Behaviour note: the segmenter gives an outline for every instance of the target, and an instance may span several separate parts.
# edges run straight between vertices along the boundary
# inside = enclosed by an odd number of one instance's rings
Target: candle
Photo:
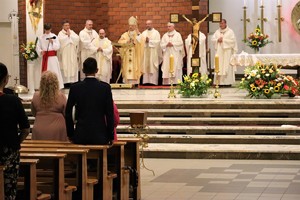
[[[215,72],[218,73],[219,71],[219,57],[216,53],[215,58]]]
[[[170,58],[170,64],[169,62],[170,66],[170,73],[173,73],[174,71],[174,57],[171,53]]]
[[[244,0],[244,7],[247,7],[247,0]]]
[[[261,6],[263,6],[263,0],[261,0]]]
[[[277,3],[278,6],[282,5],[281,4],[281,0],[278,0]]]

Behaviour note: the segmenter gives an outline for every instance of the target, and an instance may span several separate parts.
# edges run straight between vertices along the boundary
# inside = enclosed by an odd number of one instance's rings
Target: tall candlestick
[[[261,0],[261,6],[263,6],[263,0]]]
[[[277,3],[278,6],[282,5],[281,4],[281,0],[278,0]]]
[[[215,58],[215,72],[218,73],[219,71],[219,57],[216,53]]]
[[[170,58],[170,64],[169,62],[170,66],[170,73],[173,73],[174,71],[174,57],[171,53]]]
[[[247,7],[247,0],[244,0],[244,7]]]

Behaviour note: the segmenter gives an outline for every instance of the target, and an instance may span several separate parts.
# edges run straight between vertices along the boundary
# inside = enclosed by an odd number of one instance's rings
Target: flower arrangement
[[[183,81],[179,80],[178,81],[178,86],[177,86],[179,89],[178,93],[182,95],[183,97],[200,96],[207,93],[212,81],[213,80],[209,79],[207,75],[202,75],[202,76],[198,73],[194,73],[191,75],[187,75],[183,76]]]
[[[38,55],[36,51],[36,41],[35,43],[33,42],[29,42],[26,44],[23,43],[21,46],[20,51],[21,52],[23,57],[27,60],[31,60],[32,61],[38,58]]]
[[[248,95],[252,98],[271,98],[275,94],[281,95],[282,94],[290,94],[299,95],[299,87],[298,82],[293,77],[284,75],[277,66],[272,64],[268,65],[264,65],[259,62],[254,65],[255,66],[250,66],[245,69],[245,74],[240,83],[239,88],[248,90]]]
[[[255,32],[250,33],[250,34],[246,40],[245,42],[247,45],[248,46],[256,51],[256,52],[260,50],[258,49],[261,48],[265,46],[270,43],[272,43],[272,41],[268,40],[269,36],[262,33],[260,28],[258,25],[257,28],[256,27]]]

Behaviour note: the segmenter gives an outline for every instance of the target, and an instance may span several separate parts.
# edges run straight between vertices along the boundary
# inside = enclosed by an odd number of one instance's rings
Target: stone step
[[[129,117],[130,113],[141,112],[147,112],[147,117],[273,117],[271,118],[280,117],[300,117],[300,109],[188,109],[190,110],[185,109],[181,109],[149,109],[145,110],[139,109],[119,109],[119,113],[121,117]]]
[[[147,130],[146,130],[149,134],[188,134],[195,135],[193,134],[200,135],[209,134],[214,135],[218,134],[225,135],[298,135],[300,132],[300,127],[296,126],[234,126],[230,125],[224,126],[189,126],[161,125],[148,125]],[[132,133],[138,131],[146,131],[132,128],[126,125],[119,125],[117,128],[117,132],[121,134],[124,133]]]
[[[170,99],[169,101],[157,100],[149,100],[145,101],[136,99],[137,100],[115,100],[116,106],[117,104],[118,109],[140,109],[144,110],[153,109],[261,109],[265,110],[270,109],[299,109],[299,99],[297,98],[287,99],[289,98],[277,99],[242,99],[238,100],[230,99],[215,99],[199,98],[195,99],[191,98],[191,99],[186,98],[184,99]],[[31,101],[23,102],[24,108],[30,108]]]
[[[147,158],[169,158],[204,159],[253,159],[276,160],[300,160],[300,150],[299,145],[283,145],[275,144],[277,145],[265,144],[179,144],[159,143],[155,144],[150,142],[146,148],[142,148],[142,157]]]
[[[147,124],[158,125],[285,125],[298,125],[300,121],[300,118],[284,118],[278,117],[280,118],[274,117],[270,118],[244,117],[242,118],[238,117],[148,117],[147,120]],[[120,124],[130,124],[130,117],[120,117]]]
[[[300,136],[294,135],[274,135],[276,136],[268,135],[178,135],[152,134],[148,134],[149,138],[148,143],[158,143],[191,144],[296,144],[300,145]],[[118,134],[119,139],[124,137],[127,138],[138,137],[131,134]]]
[[[117,105],[118,109],[265,109],[263,110],[270,109],[299,109],[299,99],[295,98],[290,99],[286,98],[280,99],[242,99],[238,100],[232,99],[216,99],[200,98],[192,99],[194,98],[189,99],[189,98],[182,99],[171,99],[168,101],[158,101],[160,100],[152,101],[144,101],[136,99],[137,100],[120,101],[116,100],[115,102]]]

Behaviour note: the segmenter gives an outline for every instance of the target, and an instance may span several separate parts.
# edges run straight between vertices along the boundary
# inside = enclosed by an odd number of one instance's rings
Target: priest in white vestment
[[[111,41],[106,37],[105,36],[106,34],[104,29],[100,29],[99,32],[99,37],[94,40],[93,40],[92,44],[97,48],[96,58],[98,67],[98,71],[96,75],[96,77],[100,79],[100,80],[109,84],[110,84],[110,81],[112,73],[112,58],[113,50]]]
[[[85,76],[83,72],[82,73],[83,62],[89,57],[93,57],[94,59],[97,51],[97,49],[92,43],[92,41],[97,38],[98,38],[98,34],[93,28],[93,21],[91,20],[86,20],[85,28],[84,29],[80,31],[79,35],[80,41],[79,45],[80,47],[80,75],[81,79],[84,79]]]
[[[171,83],[170,78],[170,56],[173,55],[174,57],[174,75],[172,79],[175,84],[178,80],[182,80],[182,76],[183,58],[185,54],[182,37],[180,33],[175,30],[175,25],[172,23],[168,23],[168,32],[164,34],[161,40],[160,46],[161,46],[163,54],[162,75],[163,81],[163,85],[167,85]]]
[[[199,71],[202,75],[207,74],[207,70],[206,53],[206,37],[203,33],[199,31],[199,43],[198,41],[199,47],[199,57],[201,61],[201,65],[199,69]],[[192,51],[192,46],[191,35],[190,33],[185,41],[185,45],[187,53],[187,75],[189,75],[193,72],[192,69],[191,65]]]
[[[41,70],[42,72],[46,71],[50,71],[54,72],[57,76],[59,83],[59,87],[60,89],[64,88],[63,79],[61,73],[59,62],[57,56],[57,51],[59,50],[60,46],[59,40],[55,34],[51,33],[51,24],[45,24],[44,27],[44,34],[38,38],[36,49],[37,54],[41,57],[42,57],[42,63]]]
[[[142,65],[143,79],[143,84],[147,84],[148,83],[156,85],[158,85],[159,69],[159,64],[161,63],[162,59],[162,51],[160,47],[160,41],[161,39],[160,34],[157,30],[153,28],[153,24],[152,20],[148,20],[147,19],[146,24],[147,29],[142,33],[143,38],[145,38],[144,53],[144,57]]]
[[[58,56],[62,73],[64,83],[73,83],[78,81],[78,59],[79,41],[79,37],[74,31],[70,29],[70,24],[66,19],[63,23],[63,29],[59,32],[58,37],[61,46],[58,52]]]
[[[138,29],[138,22],[136,18],[132,16],[133,17],[130,17],[128,21],[129,25],[129,30],[121,35],[121,37],[118,42],[118,43],[122,45],[122,48],[120,48],[120,52],[122,60],[122,67],[121,72],[122,70],[123,83],[132,84],[139,84],[141,75],[141,69],[143,58],[144,43],[144,39],[140,33]]]
[[[234,32],[227,25],[226,19],[222,19],[219,26],[220,27],[214,34],[211,39],[214,45],[216,53],[219,57],[219,85],[231,86],[234,82],[235,84],[235,75],[236,67],[230,65],[230,60],[232,55],[236,53],[238,51],[236,39]],[[214,76],[214,84],[216,80],[216,76]]]

